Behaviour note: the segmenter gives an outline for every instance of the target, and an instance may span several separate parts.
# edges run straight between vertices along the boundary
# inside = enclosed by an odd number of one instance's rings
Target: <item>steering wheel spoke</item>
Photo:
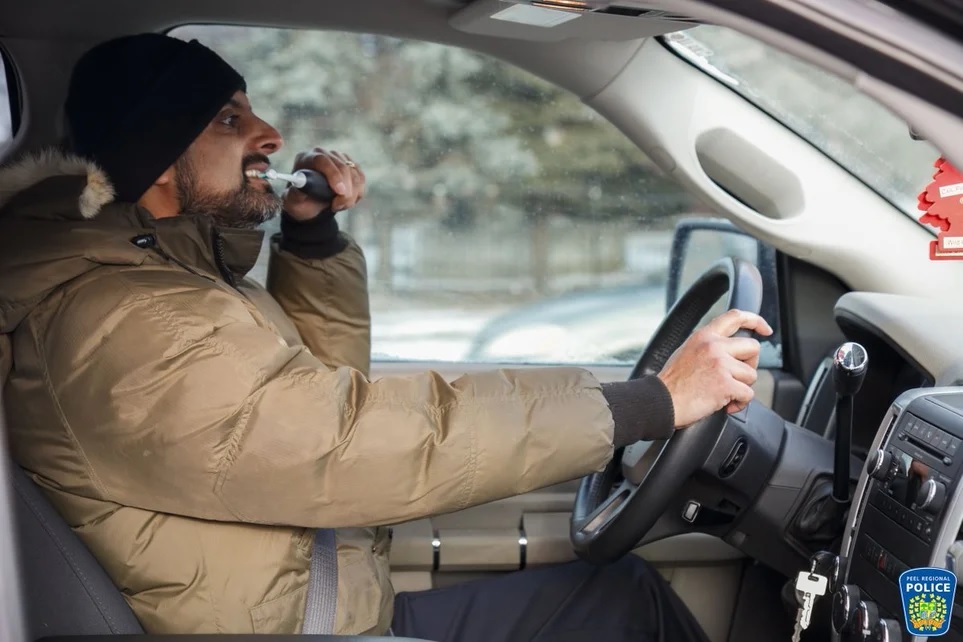
[[[604,471],[584,477],[578,490],[572,513],[570,535],[574,549],[581,558],[599,564],[611,562],[629,553],[654,525],[669,506],[675,493],[704,463],[711,453],[727,420],[725,411],[721,409],[689,427],[677,431],[669,439],[662,442],[641,443],[619,450]],[[673,353],[679,348],[721,297],[727,294],[727,307],[757,313],[761,309],[763,289],[761,275],[753,263],[735,258],[728,258],[720,261],[704,273],[675,304],[654,334],[633,372],[631,379],[658,373]]]
[[[589,534],[603,530],[610,523],[617,518],[623,508],[633,495],[637,487],[627,480],[623,480],[594,511],[586,517],[580,530],[584,533]]]

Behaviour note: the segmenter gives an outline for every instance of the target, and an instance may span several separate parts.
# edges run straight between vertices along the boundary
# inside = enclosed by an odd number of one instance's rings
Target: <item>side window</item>
[[[13,118],[13,96],[8,85],[8,73],[9,65],[1,49],[0,52],[0,156],[12,140],[15,133]]]
[[[364,168],[369,183],[366,198],[355,210],[339,215],[340,226],[360,243],[368,259],[374,360],[604,365],[634,363],[665,314],[667,277],[674,228],[681,219],[714,215],[659,170],[613,126],[570,94],[503,62],[458,48],[371,35],[256,28],[199,26],[178,28],[172,36],[197,39],[219,52],[245,75],[254,108],[285,135],[286,147],[275,156],[275,165],[287,169],[298,151],[317,146],[347,152]],[[267,257],[265,250],[256,278],[263,280]],[[277,221],[268,224],[269,235],[278,229]]]

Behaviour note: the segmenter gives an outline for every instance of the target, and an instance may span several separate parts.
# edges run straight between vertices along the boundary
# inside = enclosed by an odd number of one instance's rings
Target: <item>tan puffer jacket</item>
[[[5,394],[13,453],[107,570],[148,632],[299,632],[302,625],[314,528],[337,527],[339,576],[337,634],[385,633],[393,613],[385,529],[375,527],[461,509],[598,471],[612,455],[613,419],[598,382],[582,369],[566,368],[474,374],[450,383],[434,373],[369,381],[369,321],[364,258],[356,243],[324,260],[305,260],[273,247],[268,292],[243,277],[257,259],[262,233],[214,229],[207,221],[188,216],[157,220],[133,205],[113,203],[111,186],[96,168],[75,159],[48,153],[0,171],[0,329],[7,347]]]

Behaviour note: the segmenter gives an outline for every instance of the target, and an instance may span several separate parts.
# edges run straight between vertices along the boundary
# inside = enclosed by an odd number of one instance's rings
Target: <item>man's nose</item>
[[[260,122],[261,128],[257,140],[257,147],[260,152],[266,155],[272,154],[280,150],[284,144],[283,136],[271,125],[263,121]]]

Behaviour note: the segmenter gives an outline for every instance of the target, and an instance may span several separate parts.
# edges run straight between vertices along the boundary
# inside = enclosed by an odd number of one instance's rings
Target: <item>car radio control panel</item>
[[[890,407],[872,446],[853,501],[841,552],[848,559],[843,588],[834,597],[834,627],[838,640],[876,640],[882,634],[891,641],[916,639],[906,629],[899,579],[903,572],[914,568],[935,567],[956,572],[953,555],[947,555],[955,542],[962,539],[963,503],[963,389],[961,387],[915,389],[902,394]],[[953,621],[943,640],[963,642],[963,607],[953,607]],[[954,603],[963,602],[963,596],[957,590]]]

